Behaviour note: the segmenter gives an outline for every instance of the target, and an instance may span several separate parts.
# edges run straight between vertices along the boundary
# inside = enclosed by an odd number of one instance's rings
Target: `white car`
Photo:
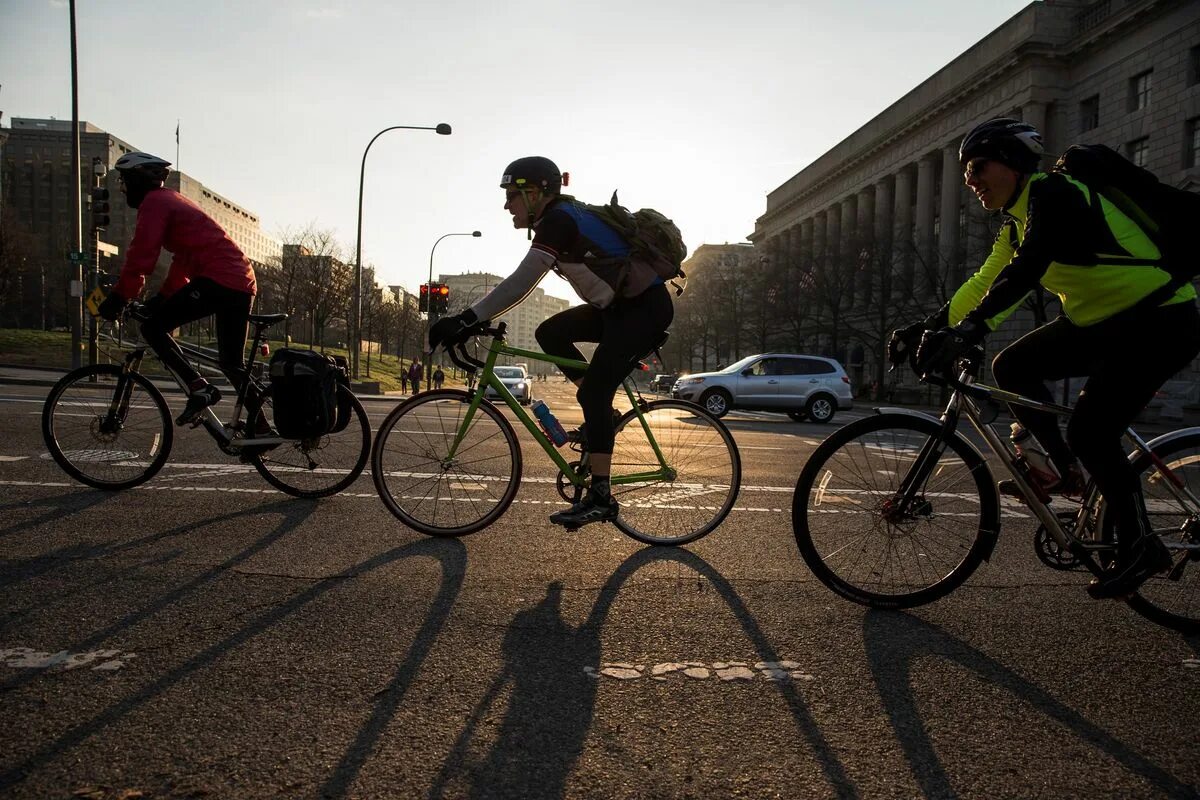
[[[522,405],[529,405],[533,402],[531,380],[523,366],[495,366],[494,371],[496,376]],[[485,397],[497,397],[498,395],[490,385],[485,392]]]

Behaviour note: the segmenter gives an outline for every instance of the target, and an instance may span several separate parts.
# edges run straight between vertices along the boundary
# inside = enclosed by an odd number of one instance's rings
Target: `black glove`
[[[121,315],[128,301],[114,291],[110,291],[105,298],[99,305],[97,310],[99,315],[106,320],[111,321],[116,321]]]
[[[922,373],[946,371],[958,358],[983,340],[986,330],[984,326],[964,320],[954,327],[946,327],[934,332],[927,332],[922,339],[916,355],[916,370]]]
[[[460,314],[440,319],[430,329],[429,338],[430,352],[434,351],[440,346],[450,347],[462,341],[464,332],[477,323],[478,319],[475,313],[468,309]]]
[[[888,360],[894,366],[901,364],[907,358],[911,358],[915,353],[920,343],[922,335],[928,330],[925,320],[894,330],[888,343]]]

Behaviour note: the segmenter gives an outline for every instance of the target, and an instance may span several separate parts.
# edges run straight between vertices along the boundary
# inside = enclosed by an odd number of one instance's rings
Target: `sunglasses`
[[[991,160],[985,157],[976,157],[968,161],[964,168],[964,179],[969,180],[981,172]]]

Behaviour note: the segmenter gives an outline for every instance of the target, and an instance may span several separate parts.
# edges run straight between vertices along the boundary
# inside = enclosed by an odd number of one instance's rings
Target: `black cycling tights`
[[[587,305],[570,308],[545,320],[534,333],[544,353],[561,357],[586,360],[574,343],[595,341],[598,345],[586,372],[564,368],[563,372],[572,380],[583,379],[577,393],[577,398],[584,412],[589,448],[593,453],[612,454],[614,440],[612,402],[616,391],[636,360],[643,356],[669,326],[673,318],[673,307],[669,292],[663,284],[651,287],[636,297],[617,300],[612,306],[603,310]]]
[[[1045,381],[1076,377],[1087,377],[1068,424],[1065,443],[1055,415],[1013,406],[1013,414],[1041,443],[1060,470],[1072,462],[1072,452],[1095,480],[1107,503],[1117,512],[1117,520],[1129,519],[1135,494],[1140,491],[1140,480],[1127,459],[1121,440],[1125,429],[1147,405],[1164,382],[1189,364],[1200,350],[1200,318],[1194,302],[1188,301],[1133,315],[1121,315],[1089,327],[1077,327],[1063,316],[1028,334],[999,353],[993,363],[993,373],[998,387],[1046,402],[1053,402]]]
[[[185,324],[214,314],[220,367],[239,392],[246,376],[244,355],[247,337],[247,327],[253,295],[225,287],[207,278],[196,278],[157,305],[150,319],[141,325],[142,336],[170,370],[176,374],[188,385],[202,377],[188,362],[169,333]]]

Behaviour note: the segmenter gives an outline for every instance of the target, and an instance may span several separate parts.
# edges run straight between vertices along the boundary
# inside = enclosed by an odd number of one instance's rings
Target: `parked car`
[[[493,371],[497,377],[522,405],[528,405],[532,403],[532,382],[524,366],[496,366]],[[493,397],[498,396],[492,387],[488,386],[485,392],[485,397]]]
[[[817,423],[829,422],[837,411],[853,408],[853,399],[850,381],[841,364],[833,359],[816,356],[780,353],[769,353],[749,356],[719,371],[685,375],[677,380],[672,389],[672,397],[696,402],[718,418],[733,409],[778,411],[785,412],[796,421],[807,419]]]
[[[670,392],[677,378],[676,374],[670,373],[661,373],[655,375],[650,382],[649,387],[651,391],[662,393]]]

